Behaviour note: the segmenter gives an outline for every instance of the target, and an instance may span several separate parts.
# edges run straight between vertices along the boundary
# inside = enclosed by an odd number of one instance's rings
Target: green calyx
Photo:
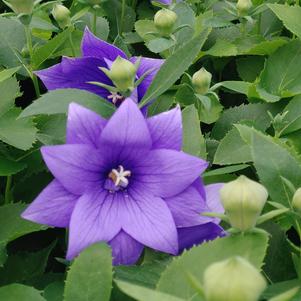
[[[52,14],[54,18],[60,27],[61,28],[63,29],[71,25],[71,16],[70,18],[71,13],[68,8],[60,4],[55,4],[52,11]]]
[[[32,0],[5,0],[7,1],[3,1],[6,5],[10,7],[17,15],[22,14],[27,15],[31,15],[33,11],[34,7],[34,1]]]
[[[173,33],[175,24],[177,19],[177,14],[174,12],[168,9],[163,8],[156,13],[154,17],[154,23],[156,28],[161,35],[164,36],[168,37],[169,36]]]

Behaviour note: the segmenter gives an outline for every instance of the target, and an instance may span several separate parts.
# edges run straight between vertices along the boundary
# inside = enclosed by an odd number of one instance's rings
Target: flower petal
[[[83,38],[81,47],[83,56],[86,57],[88,56],[97,58],[102,59],[106,58],[112,61],[113,61],[119,56],[123,58],[127,58],[126,54],[120,49],[111,44],[108,43],[98,38],[90,32],[90,30],[86,27]]]
[[[119,193],[112,194],[105,190],[100,190],[85,194],[79,198],[71,217],[68,249],[66,258],[70,260],[79,254],[85,248],[94,243],[102,241],[110,241],[120,232],[121,228],[119,213],[122,200]]]
[[[188,249],[196,245],[203,243],[203,242],[212,240],[218,237],[221,237],[225,235],[224,230],[219,226],[214,223],[207,223],[201,225],[190,227],[182,228],[178,228],[179,246],[179,252],[181,252],[185,249]]]
[[[98,67],[106,67],[105,62],[99,59],[90,57],[80,58],[68,58],[64,57],[60,63],[51,67],[50,68],[35,72],[44,83],[48,90],[62,89],[67,88],[75,88],[89,91],[107,99],[107,97],[110,93],[105,89],[100,87],[93,84],[87,83],[93,81],[100,82],[108,85],[112,85],[112,83],[108,78]]]
[[[162,59],[146,58],[142,57],[140,60],[140,65],[137,71],[137,74],[139,78],[143,76],[146,72],[151,71],[148,74],[140,84],[138,87],[139,98],[142,99],[148,88],[153,80],[153,79],[157,73],[164,62],[166,60]],[[133,57],[130,59],[134,64],[137,60],[137,57]]]
[[[137,241],[153,249],[168,253],[175,254],[178,252],[178,247],[177,232],[175,224],[170,211],[163,199],[153,196],[145,191],[142,187],[135,186],[135,188],[128,189],[128,194],[124,194],[124,209],[121,211],[122,229]]]
[[[130,265],[136,263],[140,256],[143,250],[144,246],[123,231],[120,231],[109,243],[112,249],[113,260],[113,264],[116,265]]]
[[[107,122],[106,120],[101,117],[101,116],[90,110],[85,108],[82,106],[75,103],[70,103],[68,113],[67,128],[67,132],[66,143],[71,144],[88,144],[92,146],[97,148],[100,138],[101,133]]]
[[[57,180],[69,191],[79,196],[87,190],[101,185],[101,175],[105,168],[102,154],[91,147],[87,145],[71,144],[65,144],[67,145],[47,146],[41,148],[42,155],[48,167]]]
[[[163,148],[168,149],[181,150],[182,142],[182,120],[180,107],[176,107],[176,108],[167,112],[162,113],[147,119],[147,123],[150,131],[153,143],[152,148]]]
[[[120,149],[132,148],[136,148],[149,149],[151,146],[151,139],[149,131],[144,117],[136,104],[131,100],[125,100],[119,108],[114,114],[108,122],[102,132],[101,137],[101,146],[112,146],[118,149],[117,151],[120,152]]]
[[[175,196],[165,199],[168,206],[171,211],[177,227],[188,227],[197,225],[208,222],[208,217],[201,217],[201,212],[209,211],[204,199],[202,199],[201,195],[193,185],[191,185],[181,193]]]
[[[150,191],[157,196],[166,197],[171,197],[180,193],[193,183],[203,171],[207,168],[208,164],[207,162],[203,160],[185,153],[172,150],[160,149],[150,151],[135,169],[132,173],[136,175],[138,181],[142,182],[149,187]]]
[[[70,218],[75,205],[79,197],[68,192],[64,188],[57,180],[53,180],[38,196],[27,208],[22,214],[21,216],[25,219],[38,223],[56,227],[67,227],[69,224]]]

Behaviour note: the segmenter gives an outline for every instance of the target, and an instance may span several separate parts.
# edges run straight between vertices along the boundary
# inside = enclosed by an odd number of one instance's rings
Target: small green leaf
[[[6,158],[0,156],[0,176],[7,176],[15,174],[21,171],[25,168],[26,168],[26,164],[21,162],[14,161],[10,159]]]
[[[20,68],[21,67],[14,67],[16,68],[12,68],[0,71],[0,82],[2,82],[8,79],[14,75]]]
[[[67,276],[64,294],[64,301],[86,300],[87,301],[106,301],[110,300],[112,284],[112,257],[110,248],[104,244],[96,244],[89,247],[80,254],[73,262]]]
[[[55,281],[48,285],[44,290],[43,297],[48,301],[62,301],[63,299],[64,286],[64,282],[62,281]]]
[[[13,284],[1,287],[0,288],[0,300],[7,301],[47,301],[41,296],[41,292],[32,287],[27,286],[19,284]]]

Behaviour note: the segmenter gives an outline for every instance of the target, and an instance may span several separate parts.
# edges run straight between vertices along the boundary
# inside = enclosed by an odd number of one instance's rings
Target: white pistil
[[[107,97],[107,98],[112,100],[112,102],[114,105],[119,101],[123,99],[123,96],[119,94],[117,93],[119,92],[110,92],[112,93],[108,96]]]
[[[119,165],[118,170],[113,168],[109,175],[109,178],[114,182],[115,186],[120,186],[124,188],[125,188],[128,186],[129,182],[128,178],[126,178],[131,176],[131,171],[125,170],[124,171],[124,167],[121,165]]]

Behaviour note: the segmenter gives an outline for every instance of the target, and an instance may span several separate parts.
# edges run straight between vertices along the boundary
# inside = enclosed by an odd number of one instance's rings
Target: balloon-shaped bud
[[[170,34],[172,34],[174,30],[174,26],[177,19],[177,14],[174,12],[168,9],[163,8],[156,13],[154,17],[154,22],[155,26],[159,33],[163,36],[170,36]]]
[[[192,79],[192,83],[196,92],[199,94],[204,95],[207,93],[210,87],[212,77],[211,73],[206,70],[205,68],[201,68],[200,70],[193,74]]]
[[[298,212],[301,214],[301,188],[298,188],[295,193],[293,197],[292,204],[293,208]]]
[[[114,62],[112,64],[110,70],[106,70],[102,69],[106,74],[113,82],[119,91],[120,92],[125,92],[133,89],[134,87],[135,80],[136,74],[136,66],[128,60],[118,56]]]
[[[256,224],[257,219],[259,216],[266,202],[268,197],[268,193],[264,186],[244,176],[240,176],[239,178],[224,185],[220,191],[221,200],[228,218],[232,227],[240,230],[241,231],[245,231],[253,228]]]
[[[212,264],[205,270],[204,277],[204,290],[206,301],[258,301],[260,296],[266,287],[266,282],[264,278],[257,269],[246,260],[240,257],[235,257]]]
[[[238,0],[236,7],[237,9],[238,16],[242,17],[248,15],[249,10],[251,9],[253,5],[251,0]]]
[[[67,27],[71,24],[71,20],[70,16],[71,14],[70,10],[66,7],[60,4],[55,4],[52,11],[52,14],[57,23],[58,23],[59,27],[63,29]]]
[[[34,0],[5,0],[7,1],[3,1],[6,5],[10,7],[16,14],[24,14],[28,15],[32,14],[34,6]]]

